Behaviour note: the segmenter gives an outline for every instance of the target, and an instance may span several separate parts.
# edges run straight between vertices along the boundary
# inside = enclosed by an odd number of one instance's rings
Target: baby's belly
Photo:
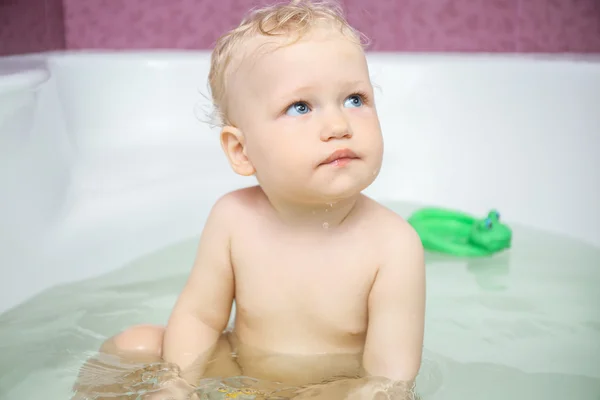
[[[282,321],[278,325],[264,324],[251,328],[242,321],[237,320],[230,340],[243,374],[255,378],[281,382],[291,385],[302,385],[321,382],[338,377],[355,377],[360,375],[362,352],[364,344],[364,332],[340,328],[334,325],[301,324],[301,320],[297,319],[286,324]]]
[[[361,360],[362,352],[353,351],[327,352],[308,352],[298,353],[275,351],[268,348],[260,348],[242,342],[234,331],[229,335],[232,348],[243,375],[264,380],[281,382],[287,385],[299,386],[327,381],[335,378],[348,377],[358,377],[361,373]]]

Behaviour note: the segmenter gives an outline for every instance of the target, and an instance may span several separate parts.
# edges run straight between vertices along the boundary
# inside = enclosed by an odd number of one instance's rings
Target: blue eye
[[[492,226],[492,222],[488,217],[485,221],[485,225],[487,229],[490,229]]]
[[[360,95],[353,95],[349,97],[348,97],[345,102],[344,105],[347,107],[359,107],[363,105],[363,101]]]
[[[500,213],[498,212],[496,212],[496,219],[498,219],[499,221],[500,217]]]
[[[287,115],[302,115],[308,113],[310,110],[309,106],[304,102],[296,102],[289,107],[286,112]]]

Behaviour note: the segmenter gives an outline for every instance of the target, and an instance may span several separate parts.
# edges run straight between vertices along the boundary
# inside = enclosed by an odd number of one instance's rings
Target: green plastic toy
[[[465,213],[441,208],[423,208],[412,214],[408,220],[420,237],[423,245],[426,250],[462,257],[479,257],[488,256],[511,247],[512,231],[507,225],[500,222],[500,214],[495,210],[490,211],[487,217],[483,219],[478,219]]]

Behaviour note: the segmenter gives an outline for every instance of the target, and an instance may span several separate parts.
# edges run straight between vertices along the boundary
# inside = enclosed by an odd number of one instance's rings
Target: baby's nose
[[[332,112],[326,117],[324,126],[321,132],[321,140],[326,141],[333,139],[349,138],[352,137],[352,132],[351,127],[345,115],[341,112]]]

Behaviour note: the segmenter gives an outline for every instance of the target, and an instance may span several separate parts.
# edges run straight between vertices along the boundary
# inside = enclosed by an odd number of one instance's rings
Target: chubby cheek
[[[311,156],[310,151],[305,148],[301,143],[297,143],[287,141],[275,144],[270,150],[269,159],[270,168],[277,169],[283,180],[293,177],[300,177],[308,172],[312,166],[311,163]]]
[[[266,141],[254,142],[252,146],[248,146],[248,157],[253,164],[256,170],[257,177],[267,184],[267,181],[279,185],[284,185],[295,179],[299,179],[307,168],[307,157],[306,150],[296,144],[292,141],[279,137]]]
[[[359,134],[356,139],[360,141],[360,146],[363,152],[367,153],[368,156],[374,164],[381,164],[381,161],[383,153],[383,139],[381,129],[378,120],[375,118],[367,118],[357,121],[356,128],[355,128]]]
[[[374,149],[373,151],[375,155],[376,161],[378,168],[382,167],[381,166],[383,157],[384,149],[383,137],[382,136],[380,132],[373,140],[373,145]]]

